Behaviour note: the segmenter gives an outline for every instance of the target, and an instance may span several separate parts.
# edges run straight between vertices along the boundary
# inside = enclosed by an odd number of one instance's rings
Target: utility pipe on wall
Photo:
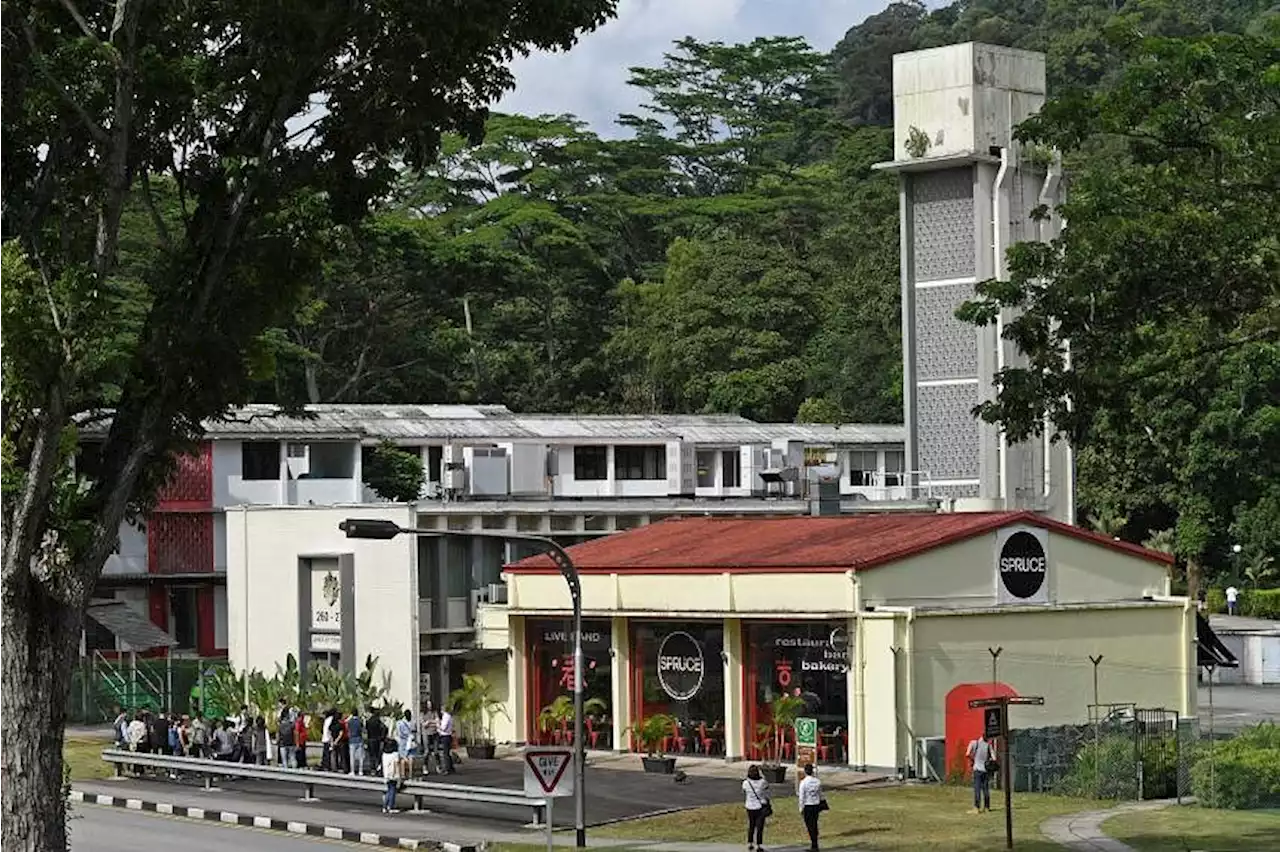
[[[1060,162],[1056,154],[1047,168],[1045,178],[1037,200],[1038,204],[1043,207],[1050,207],[1055,197],[1061,176]],[[1042,496],[1048,498],[1052,491],[1052,433],[1047,411],[1044,418],[1045,428],[1043,437]],[[1037,242],[1046,242],[1045,220],[1039,217],[1036,221],[1036,234]],[[1049,235],[1051,239],[1054,235],[1051,229]]]
[[[1000,151],[1000,165],[993,183],[992,196],[992,223],[994,263],[993,268],[995,280],[1003,280],[1005,276],[1004,267],[1004,242],[1002,238],[1004,205],[1001,204],[1009,165],[1008,147],[1002,147]],[[1007,444],[1004,431],[1000,429],[998,436],[998,493],[1001,500],[1007,500]],[[1004,366],[1003,325],[1003,308],[996,315],[996,371],[1002,370]]]

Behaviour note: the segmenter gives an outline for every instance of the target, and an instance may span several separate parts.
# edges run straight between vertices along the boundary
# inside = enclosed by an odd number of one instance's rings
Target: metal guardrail
[[[375,776],[355,776],[311,770],[287,768],[111,749],[106,749],[101,754],[102,760],[114,765],[116,777],[122,777],[126,766],[149,767],[204,776],[205,789],[211,789],[213,777],[236,778],[298,784],[303,787],[305,800],[313,800],[316,786],[381,792],[386,789],[385,780]],[[405,779],[399,791],[414,797],[414,810],[422,810],[423,800],[431,799],[533,808],[533,826],[541,825],[545,813],[546,799],[526,797],[522,790],[467,785],[441,784]]]

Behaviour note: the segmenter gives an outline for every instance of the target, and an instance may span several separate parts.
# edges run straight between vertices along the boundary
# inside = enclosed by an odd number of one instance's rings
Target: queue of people
[[[127,712],[117,707],[113,730],[116,747],[142,754],[153,753],[262,765],[274,763],[286,768],[307,768],[312,715],[280,698],[276,706],[274,733],[263,716],[253,716],[245,704],[238,712],[221,719],[207,720],[198,709],[192,714],[154,712],[145,709]],[[455,770],[452,714],[437,710],[428,701],[421,720],[416,723],[410,710],[389,725],[377,712],[363,716],[354,710],[329,709],[321,717],[319,770],[355,775],[384,775],[386,747],[390,748],[399,763],[396,778],[412,778],[421,758],[420,774],[452,774]]]

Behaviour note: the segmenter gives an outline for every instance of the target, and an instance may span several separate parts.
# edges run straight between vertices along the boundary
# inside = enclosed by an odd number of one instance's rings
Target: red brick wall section
[[[160,490],[158,497],[158,507],[162,509],[190,509],[211,508],[213,499],[212,446],[210,442],[203,442],[195,454],[178,456],[174,472],[167,484]]]
[[[155,512],[150,515],[147,526],[148,544],[148,572],[154,574],[213,573],[214,567],[213,516],[207,513],[175,513]]]

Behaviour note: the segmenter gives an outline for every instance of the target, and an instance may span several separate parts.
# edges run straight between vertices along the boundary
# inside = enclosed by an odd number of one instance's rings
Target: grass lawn
[[[1128,844],[1141,852],[1184,852],[1189,849],[1208,852],[1270,852],[1280,848],[1280,812],[1217,810],[1188,805],[1171,807],[1156,811],[1138,812],[1112,817],[1104,822],[1102,828],[1110,836]]]
[[[1003,798],[994,792],[990,814],[971,814],[971,791],[967,788],[940,786],[915,786],[900,788],[829,792],[830,811],[822,815],[821,832],[824,848],[853,847],[858,849],[900,852],[923,849],[987,852],[1004,846]],[[709,806],[684,812],[622,823],[595,830],[596,836],[656,840],[745,844],[745,815],[741,804]],[[1061,848],[1041,836],[1038,827],[1048,817],[1107,807],[1094,801],[1035,794],[1014,795],[1014,836],[1019,852],[1061,852]],[[767,823],[765,846],[807,845],[807,837],[793,798],[776,801],[774,817]]]
[[[67,737],[64,743],[64,758],[69,765],[72,781],[109,778],[113,773],[113,767],[101,760],[101,751],[111,746],[111,741],[98,738],[77,738]]]

